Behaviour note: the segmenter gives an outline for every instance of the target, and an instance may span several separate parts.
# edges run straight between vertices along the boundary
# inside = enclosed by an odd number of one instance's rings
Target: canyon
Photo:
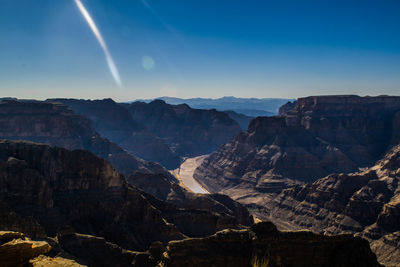
[[[26,258],[31,264],[55,261],[92,266],[184,266],[189,264],[195,266],[348,266],[360,264],[364,266],[396,266],[400,261],[399,209],[400,149],[400,97],[316,96],[297,99],[282,106],[277,116],[253,118],[245,131],[223,111],[193,109],[187,105],[171,105],[159,100],[148,103],[138,102],[123,104],[108,99],[100,100],[51,99],[44,101],[7,99],[0,102],[0,154],[0,230],[12,232],[15,240],[26,242],[41,242],[45,249]],[[26,249],[21,254],[30,254]]]
[[[212,152],[219,146],[227,142],[241,131],[240,125],[225,113],[214,110],[208,110],[194,109],[185,104],[177,105],[170,105],[160,100],[156,100],[149,103],[139,102],[134,102],[130,104],[119,104],[110,99],[98,100],[56,99],[49,99],[48,102],[63,104],[76,113],[85,117],[91,121],[94,128],[100,135],[117,144],[126,151],[133,155],[152,162],[156,162],[169,169],[174,169],[178,167],[184,157],[191,157],[198,156]]]
[[[259,219],[272,221],[281,229],[299,230],[308,229],[324,234],[355,233],[368,239],[379,260],[387,265],[395,266],[399,263],[398,212],[398,169],[400,165],[398,159],[400,124],[400,97],[381,96],[375,97],[343,96],[317,96],[298,99],[281,107],[279,116],[271,117],[260,117],[251,121],[249,128],[208,156],[194,172],[194,178],[209,192],[226,194],[243,204]]]

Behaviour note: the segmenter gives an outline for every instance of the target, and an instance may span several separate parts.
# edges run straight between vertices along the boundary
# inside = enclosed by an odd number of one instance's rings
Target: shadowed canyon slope
[[[146,190],[156,194],[157,198],[128,185],[123,176],[119,174],[105,161],[86,151],[79,150],[71,151],[61,148],[53,148],[49,146],[19,141],[0,141],[0,229],[24,232],[28,237],[45,239],[48,243],[40,242],[47,249],[31,255],[20,251],[24,257],[34,257],[39,254],[48,252],[51,246],[50,254],[34,260],[37,265],[52,262],[98,266],[186,266],[247,266],[269,261],[271,266],[279,266],[297,263],[301,266],[340,266],[358,263],[368,266],[378,266],[375,255],[370,250],[366,241],[352,236],[327,237],[305,232],[280,233],[272,223],[255,224],[249,231],[236,223],[251,224],[246,210],[237,203],[225,196],[217,194],[206,196],[185,192],[182,188],[171,186],[170,181],[161,176],[129,177]],[[234,227],[239,230],[225,230],[209,237],[202,237],[201,230],[210,225],[214,225],[214,231],[219,228]],[[155,190],[147,180],[152,180],[158,188]],[[19,249],[6,243],[7,249]],[[187,238],[187,236],[201,236],[197,238]],[[7,260],[19,260],[15,256]],[[62,258],[56,255],[62,255],[68,259]],[[190,234],[194,230],[199,232]],[[0,258],[6,255],[0,254]]]
[[[139,159],[134,156],[127,153],[117,145],[109,141],[101,136],[94,130],[90,121],[84,117],[75,114],[64,105],[35,101],[16,101],[13,100],[0,102],[0,138],[14,140],[27,140],[35,142],[44,143],[69,149],[85,149],[110,162],[115,168],[124,173],[128,174],[136,171],[145,172],[166,172],[160,165]]]
[[[240,128],[237,123],[224,113],[213,110],[201,110],[193,109],[186,105],[171,105],[159,100],[149,103],[137,102],[130,104],[119,104],[110,99],[98,100],[52,99],[47,101],[63,103],[76,113],[84,116],[92,121],[95,130],[130,153],[146,160],[157,162],[170,169],[174,169],[178,167],[183,157],[191,157],[209,153],[215,150],[218,146],[227,142],[240,132]]]
[[[209,110],[191,109],[187,104],[175,105],[166,104],[164,101],[156,100],[148,104],[141,102],[134,102],[127,107],[135,120],[143,124],[155,134],[167,142],[175,153],[181,156],[188,157],[192,157],[210,153],[216,149],[221,145],[227,142],[235,136],[241,131],[240,126],[226,114],[215,110]]]
[[[57,236],[61,246],[65,241],[67,247],[74,242],[86,242],[93,245],[100,241],[98,237],[114,244],[110,248],[117,246],[124,249],[144,251],[155,241],[165,242],[186,237],[200,237],[212,234],[219,230],[230,228],[242,229],[244,225],[251,225],[253,221],[246,209],[238,203],[223,195],[205,196],[187,192],[170,181],[168,177],[161,174],[137,174],[129,179],[142,186],[145,190],[150,191],[152,187],[151,181],[156,181],[155,187],[161,192],[171,190],[168,194],[153,192],[158,198],[129,185],[123,176],[114,170],[110,164],[87,151],[79,150],[71,151],[39,144],[17,141],[8,141],[2,140],[0,146],[0,229],[23,232],[32,238],[49,238]],[[94,236],[92,239],[84,236],[73,237],[75,233]]]
[[[369,266],[379,266],[365,240],[348,236],[326,237],[310,233],[281,233],[270,223],[259,224],[247,229],[254,221],[245,207],[227,196],[218,193],[202,195],[189,192],[171,179],[161,166],[137,159],[106,139],[102,138],[92,127],[92,121],[74,113],[63,105],[45,102],[4,101],[0,103],[2,138],[25,139],[76,149],[72,151],[63,148],[23,141],[0,140],[0,229],[25,233],[29,238],[46,240],[53,249],[44,257],[53,257],[60,254],[81,264],[92,266],[155,266],[160,263],[166,266],[183,266],[189,259],[193,266],[209,265],[214,266],[222,264],[236,266],[263,264],[267,261],[273,266],[289,265],[295,263],[305,266],[344,265],[354,262],[368,262]],[[83,149],[92,150],[107,159],[112,157],[107,149],[112,146],[144,166],[131,166],[126,179],[106,161]],[[216,125],[225,125],[220,122],[219,114],[201,113],[207,122],[217,120]],[[396,219],[396,208],[386,220],[390,223]],[[228,118],[226,123],[235,129],[238,125]],[[183,108],[183,113],[191,114],[183,104],[176,112]],[[387,242],[375,244],[393,249]],[[396,236],[385,235],[386,240],[393,240]],[[171,107],[167,106],[161,115],[166,114]],[[370,231],[380,238],[378,230]],[[216,234],[216,232],[228,228],[237,230],[225,230]],[[214,126],[205,130],[221,128]],[[144,168],[150,165],[157,169]],[[254,203],[253,212],[259,203]],[[363,235],[371,240],[372,235]],[[162,102],[150,104],[166,105]],[[270,209],[279,207],[271,204]],[[120,161],[114,161],[117,168]]]
[[[135,249],[145,249],[153,241],[159,240],[164,241],[183,237],[176,227],[164,221],[159,211],[154,208],[142,195],[137,189],[128,186],[123,176],[115,171],[110,164],[87,151],[79,150],[71,151],[61,148],[53,148],[49,146],[23,142],[0,141],[0,180],[1,186],[0,199],[3,205],[15,212],[17,216],[25,218],[33,218],[31,223],[33,227],[18,229],[19,225],[14,223],[14,219],[4,221],[5,225],[1,225],[2,229],[19,231],[24,232],[32,237],[45,235],[53,237],[64,227],[71,227],[80,233],[99,235],[126,248]],[[152,227],[159,227],[159,232],[151,231]]]
[[[167,247],[162,260],[165,266],[210,266],[214,267],[223,266],[271,266],[275,267],[282,266],[296,266],[300,267],[317,266],[380,266],[377,262],[374,254],[370,252],[368,242],[360,238],[355,238],[351,235],[327,236],[322,236],[307,232],[279,232],[272,223],[265,222],[253,225],[249,230],[236,231],[232,230],[225,230],[207,238],[191,239],[170,242]]]

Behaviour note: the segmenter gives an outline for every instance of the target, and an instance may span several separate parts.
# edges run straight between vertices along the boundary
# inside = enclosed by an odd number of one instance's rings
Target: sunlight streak
[[[78,8],[90,27],[98,41],[104,52],[109,69],[118,87],[121,87],[122,85],[118,70],[111,55],[105,42],[100,32],[92,18],[87,10],[80,0],[75,0],[75,2]]]

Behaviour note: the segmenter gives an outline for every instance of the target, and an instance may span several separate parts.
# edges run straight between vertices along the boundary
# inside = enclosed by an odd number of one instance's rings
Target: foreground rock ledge
[[[380,266],[371,250],[367,241],[361,238],[350,235],[324,236],[305,231],[297,232],[279,232],[271,222],[264,222],[255,225],[249,230],[225,230],[205,238],[195,238],[169,242],[161,262],[160,266],[266,266]]]
[[[59,257],[53,258],[41,255],[47,253],[51,250],[51,246],[46,241],[33,241],[27,238],[22,233],[9,231],[0,231],[0,267],[23,266],[34,266],[38,267],[43,266],[66,266],[77,267],[82,266],[71,260]]]

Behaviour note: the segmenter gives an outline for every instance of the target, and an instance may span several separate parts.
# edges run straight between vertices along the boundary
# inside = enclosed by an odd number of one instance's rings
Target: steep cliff
[[[147,254],[132,251],[143,251],[149,248],[153,242],[160,241],[165,244],[169,241],[188,237],[203,237],[225,228],[243,229],[253,223],[252,218],[243,206],[223,195],[202,196],[188,192],[171,181],[167,175],[143,174],[137,173],[128,178],[148,191],[154,186],[157,190],[153,192],[159,199],[128,184],[123,176],[114,170],[110,164],[87,151],[81,150],[70,151],[62,148],[22,141],[14,141],[0,140],[0,229],[27,233],[28,237],[48,240],[57,243],[58,251],[66,251],[79,259],[84,259],[79,263],[88,264],[100,261],[101,257],[96,259],[90,258],[96,248],[102,249],[104,252],[97,252],[105,258],[104,262],[113,262],[114,255],[121,255],[120,263],[128,261],[140,263]],[[162,195],[162,190],[168,190],[172,194]]]
[[[238,223],[250,224],[248,213],[242,206],[223,195],[197,196],[176,187],[166,195],[161,191],[154,193],[165,201],[138,190],[128,185],[123,176],[119,174],[105,161],[86,151],[79,150],[71,151],[61,148],[54,148],[50,146],[18,141],[0,141],[0,201],[5,204],[0,218],[7,217],[1,220],[0,229],[19,231],[24,230],[31,238],[45,238],[55,247],[55,253],[67,253],[77,259],[78,263],[93,266],[154,266],[159,263],[168,266],[181,266],[189,261],[193,267],[204,263],[213,266],[246,266],[254,261],[269,261],[272,266],[288,265],[298,262],[305,266],[323,266],[332,261],[334,267],[358,262],[367,266],[377,266],[375,257],[362,239],[349,236],[325,237],[309,233],[279,233],[272,224],[258,224],[250,230],[228,230],[209,237],[197,239],[188,239],[181,242],[167,242],[186,238],[181,232],[185,232],[190,236],[205,236],[207,232],[227,227],[242,228]],[[50,262],[50,258],[44,257],[36,260],[36,264]],[[171,188],[166,177],[162,177],[167,184],[166,189]],[[174,197],[176,193],[184,196]],[[147,176],[142,179],[153,179]],[[203,227],[192,233],[198,227]]]
[[[183,237],[176,227],[166,222],[159,211],[152,206],[137,189],[128,186],[123,176],[118,173],[105,161],[96,157],[92,153],[80,150],[70,151],[60,148],[53,148],[49,146],[23,142],[0,141],[0,200],[8,205],[19,217],[33,219],[43,228],[47,236],[54,237],[60,229],[67,226],[72,227],[77,232],[101,236],[124,247],[139,250],[147,248],[151,242],[158,240],[165,241]],[[1,225],[0,229],[19,231],[24,230],[29,236],[34,237],[38,232],[36,225],[32,230],[26,228],[20,229],[18,223],[10,223],[6,225]],[[160,231],[152,231],[155,227]]]
[[[62,103],[72,110],[76,113],[89,119],[92,123],[95,130],[104,137],[119,145],[122,148],[132,154],[144,159],[159,163],[168,168],[173,169],[180,163],[180,158],[172,152],[169,146],[160,138],[151,132],[142,124],[134,120],[128,110],[111,99],[95,100],[59,99],[49,99],[48,102]]]
[[[285,190],[272,200],[259,207],[260,213],[269,214],[279,223],[283,221],[290,228],[294,229],[298,228],[309,229],[314,231],[335,234],[344,232],[357,233],[371,241],[371,245],[379,260],[386,265],[395,266],[400,263],[400,223],[400,144],[391,150],[374,166],[358,173],[348,174],[331,174],[312,183]]]
[[[243,204],[257,217],[264,220],[271,220],[283,229],[307,229],[319,232],[335,234],[346,232],[357,233],[367,238],[381,262],[390,265],[398,265],[400,261],[398,248],[399,242],[399,197],[398,178],[399,172],[398,152],[400,121],[400,97],[323,96],[300,98],[293,104],[287,104],[281,110],[281,116],[256,118],[251,122],[247,131],[242,133],[204,160],[202,165],[196,169],[194,176],[208,191],[225,193]]]
[[[120,171],[128,174],[136,171],[147,172],[164,172],[163,168],[159,165],[141,160],[127,153],[117,145],[100,136],[93,128],[91,122],[82,116],[75,114],[64,105],[35,101],[2,101],[0,104],[0,138],[14,140],[26,140],[49,144],[70,149],[85,149],[110,162],[116,168]]]
[[[241,131],[240,126],[225,113],[214,110],[209,110],[191,109],[187,104],[175,105],[170,105],[160,100],[156,100],[150,103],[138,102],[131,103],[127,108],[131,113],[134,120],[139,122],[156,135],[163,139],[171,148],[176,154],[182,157],[192,157],[210,153],[231,139]]]
[[[76,113],[84,116],[92,122],[95,130],[105,137],[116,143],[125,150],[146,160],[157,162],[170,169],[178,168],[182,157],[195,156],[209,153],[235,136],[241,130],[238,124],[225,113],[214,110],[201,110],[193,109],[186,105],[171,105],[159,100],[150,103],[136,102],[129,104],[117,104],[112,99],[96,100],[56,99],[49,99],[48,102],[65,104]]]
[[[218,151],[210,155],[195,172],[194,177],[210,191],[214,192],[244,184],[248,184],[260,191],[271,192],[278,192],[283,188],[293,183],[287,179],[303,182],[310,182],[334,172],[349,172],[356,171],[361,167],[371,166],[376,161],[393,145],[400,142],[398,133],[399,125],[400,97],[321,96],[315,97],[300,98],[293,107],[289,108],[278,117],[260,117],[252,120],[247,131],[239,134],[235,139],[220,147]]]

